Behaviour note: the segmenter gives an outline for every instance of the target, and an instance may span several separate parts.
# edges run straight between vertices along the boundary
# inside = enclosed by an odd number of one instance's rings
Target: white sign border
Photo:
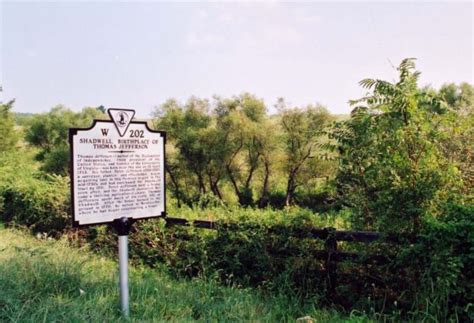
[[[80,224],[79,221],[76,221],[75,214],[74,185],[74,136],[78,134],[78,131],[85,131],[93,129],[98,123],[115,123],[111,120],[102,120],[94,119],[92,125],[88,128],[69,128],[69,136],[70,158],[69,166],[70,178],[71,205],[72,225],[75,228],[80,228],[97,225],[112,224],[115,220],[97,223],[92,223]],[[163,140],[163,159],[164,163],[163,176],[164,180],[163,185],[163,190],[164,197],[163,210],[160,215],[153,215],[145,217],[136,218],[130,217],[129,219],[133,221],[150,219],[153,218],[163,218],[167,216],[166,207],[166,132],[157,130],[150,129],[146,121],[131,121],[130,124],[140,124],[145,125],[145,128],[150,132],[159,133]]]

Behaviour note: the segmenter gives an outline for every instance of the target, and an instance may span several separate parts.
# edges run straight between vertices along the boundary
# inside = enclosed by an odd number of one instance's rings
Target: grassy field
[[[16,230],[5,229],[0,226],[0,321],[23,322],[80,322],[84,321],[107,322],[125,321],[120,315],[118,307],[118,282],[116,264],[111,260],[97,256],[83,249],[74,249],[68,246],[66,241],[60,241],[36,238]],[[294,321],[301,317],[309,316],[316,322],[334,322],[340,321],[363,322],[365,318],[356,316],[344,317],[333,311],[317,309],[314,302],[301,304],[285,296],[266,296],[255,290],[224,287],[212,282],[200,280],[177,280],[169,276],[164,269],[151,269],[143,267],[132,267],[130,273],[131,287],[131,321],[260,321],[269,322]]]

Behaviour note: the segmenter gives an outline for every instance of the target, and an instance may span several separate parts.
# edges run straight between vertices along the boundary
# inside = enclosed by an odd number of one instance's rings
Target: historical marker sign
[[[86,129],[74,128],[69,130],[69,139],[71,148],[71,171],[72,209],[74,226],[79,226],[108,223],[120,218],[139,219],[164,216],[166,211],[165,202],[165,149],[166,133],[149,129],[146,122],[132,121],[135,111],[122,109],[109,109],[109,114],[112,120],[95,120],[92,126]]]

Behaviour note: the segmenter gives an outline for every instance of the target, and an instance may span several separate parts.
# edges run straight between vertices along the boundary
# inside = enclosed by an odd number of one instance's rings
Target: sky
[[[361,79],[369,77],[395,81],[397,77],[396,67],[404,57],[417,57],[417,69],[421,71],[420,84],[438,87],[447,82],[473,82],[473,3],[469,2],[315,2],[283,3],[274,1],[260,2],[119,2],[10,2],[0,0],[0,83],[3,88],[1,101],[15,99],[14,112],[46,112],[60,103],[76,111],[86,106],[135,109],[139,118],[149,117],[156,106],[173,97],[184,103],[191,95],[210,98],[214,95],[226,97],[250,91],[264,100],[271,113],[278,97],[284,97],[291,105],[323,104],[333,113],[350,113],[348,100],[359,98],[365,94],[358,84]]]

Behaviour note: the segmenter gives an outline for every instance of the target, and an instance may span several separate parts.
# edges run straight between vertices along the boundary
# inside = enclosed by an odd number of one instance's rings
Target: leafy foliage
[[[296,108],[288,109],[280,102],[280,114],[275,117],[268,117],[264,101],[248,93],[228,98],[215,97],[213,102],[192,97],[184,106],[173,100],[169,100],[155,111],[155,127],[168,131],[170,138],[167,149],[169,153],[167,169],[175,197],[190,206],[208,192],[224,202],[237,202],[242,206],[256,206],[263,207],[272,202],[271,195],[275,193],[270,190],[273,185],[285,190],[285,201],[274,206],[291,205],[298,195],[304,195],[321,186],[316,179],[328,178],[333,175],[335,163],[329,160],[321,160],[325,149],[323,144],[325,128],[331,119],[329,112],[322,106],[309,106],[303,109]],[[303,188],[298,192],[299,187]]]
[[[34,232],[46,232],[51,235],[58,236],[63,233],[70,223],[69,186],[69,179],[58,175],[50,175],[40,176],[32,174],[21,174],[15,173],[15,181],[0,189],[0,195],[2,203],[0,216],[0,220],[8,223],[28,226]]]
[[[11,111],[14,103],[14,99],[4,104],[0,101],[0,154],[2,154],[14,150],[17,146],[19,138],[19,134],[15,126],[14,117]]]
[[[329,113],[323,106],[309,106],[303,110],[296,108],[290,109],[286,108],[284,101],[280,100],[278,104],[280,110],[284,144],[285,158],[284,167],[288,177],[285,201],[286,206],[292,204],[293,198],[297,187],[307,180],[312,168],[318,168],[319,165],[311,165],[310,160],[316,157],[322,157],[316,155],[321,152],[323,146],[320,140],[328,123],[332,119]]]
[[[97,108],[84,108],[80,113],[76,113],[62,106],[57,106],[48,113],[35,116],[30,122],[30,124],[27,128],[25,139],[31,145],[40,148],[36,157],[38,161],[43,161],[42,169],[46,172],[56,174],[64,175],[68,174],[69,160],[68,129],[75,127],[89,127],[93,119],[105,119],[107,118],[103,112]]]
[[[403,249],[397,260],[390,269],[395,275],[400,275],[412,283],[407,287],[405,296],[412,300],[412,313],[417,320],[428,313],[434,318],[438,319],[455,318],[460,321],[472,321],[474,317],[473,301],[474,293],[474,286],[473,282],[474,272],[473,264],[474,260],[474,206],[446,205],[443,210],[443,215],[438,218],[431,218],[419,236],[418,242]]]
[[[452,165],[456,166],[461,174],[463,187],[462,188],[462,194],[468,202],[472,203],[474,199],[474,87],[466,83],[462,83],[458,86],[454,84],[447,84],[440,89],[439,93],[448,104],[449,110],[445,117],[441,120],[439,120],[437,126],[442,134],[440,141],[440,149]]]
[[[339,142],[340,164],[337,180],[340,195],[344,203],[354,208],[354,225],[359,228],[401,232],[419,232],[426,214],[438,214],[443,202],[455,199],[455,193],[459,191],[461,180],[459,172],[447,159],[441,151],[438,143],[442,135],[435,123],[443,117],[446,110],[446,103],[438,96],[419,89],[417,85],[418,72],[413,72],[415,62],[411,59],[405,59],[398,68],[400,80],[395,84],[384,81],[367,79],[359,83],[373,92],[359,100],[352,101],[355,107],[349,120],[338,123],[333,132],[333,137]]]

